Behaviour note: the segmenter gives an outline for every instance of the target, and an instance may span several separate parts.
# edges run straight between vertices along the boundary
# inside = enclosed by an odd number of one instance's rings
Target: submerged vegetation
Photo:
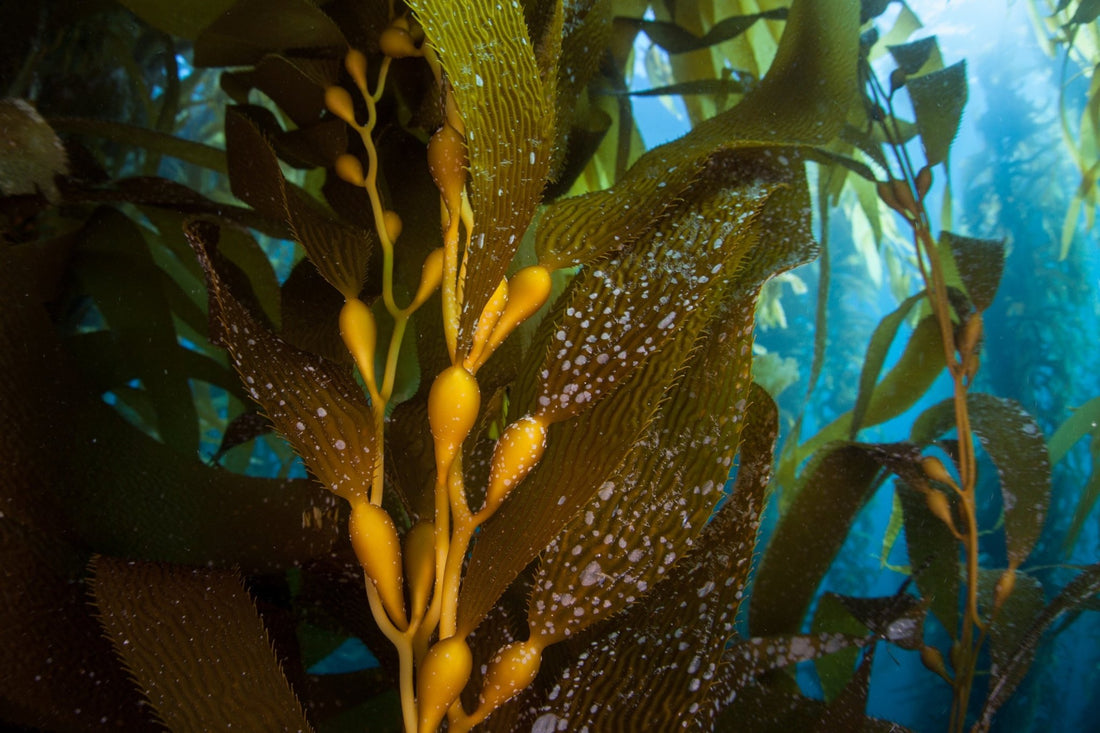
[[[1007,243],[953,231],[949,157],[967,99],[966,63],[945,64],[935,38],[910,39],[920,23],[907,6],[887,0],[702,1],[552,0],[205,0],[184,11],[166,0],[124,0],[109,8],[3,9],[5,27],[27,30],[3,56],[5,150],[0,151],[0,413],[9,431],[0,445],[1,721],[44,729],[455,730],[901,730],[867,711],[876,659],[912,651],[951,701],[938,718],[943,730],[987,730],[1025,678],[1045,639],[1095,604],[1100,562],[1044,586],[1035,559],[1052,500],[1051,469],[1096,428],[1100,400],[1088,401],[1050,436],[1018,401],[981,389]],[[839,416],[781,415],[772,397],[805,370],[811,391],[826,374],[830,289],[830,232],[845,211],[888,246],[897,304],[875,327]],[[906,576],[895,593],[867,598],[821,591],[862,508],[887,484],[895,499],[882,555]],[[805,287],[789,269],[821,258],[811,363],[753,358],[757,314],[778,328],[786,322],[777,279]],[[631,97],[682,96],[692,129],[677,140],[643,151]],[[1059,251],[1067,257],[1078,213],[1095,207],[1092,103],[1074,139],[1082,180]],[[1093,3],[1060,3],[1060,42],[1095,34]],[[1064,535],[1067,558],[1100,494],[1095,470]],[[650,90],[630,85],[641,36],[656,53]],[[349,638],[368,648],[350,669],[331,668]],[[95,61],[103,38],[121,66]],[[774,529],[760,530],[769,501],[778,509]]]

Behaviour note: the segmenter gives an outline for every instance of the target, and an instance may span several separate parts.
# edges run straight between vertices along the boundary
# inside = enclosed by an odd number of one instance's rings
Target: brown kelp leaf
[[[1009,566],[1016,568],[1027,558],[1040,535],[1050,501],[1051,471],[1044,436],[1034,419],[1015,401],[979,393],[970,393],[967,400],[972,428],[995,465],[1000,479]]]
[[[1050,465],[1041,431],[1033,418],[1014,401],[980,393],[969,393],[968,399],[971,427],[998,470],[1004,506],[1006,535],[1010,562],[1015,567],[1026,558],[1038,537],[1049,501]],[[911,435],[915,442],[926,443],[954,428],[954,405],[952,400],[945,400],[923,412],[913,424]],[[1028,502],[1018,507],[1019,501]]]
[[[956,269],[967,294],[978,311],[983,311],[989,307],[993,300],[1000,282],[1005,260],[1005,240],[980,239],[958,235],[943,230],[940,239],[941,248],[945,243],[950,247]]]
[[[856,54],[858,39],[858,8],[852,3],[800,0],[793,4],[773,66],[758,88],[737,106],[702,123],[678,140],[652,150],[637,161],[623,180],[607,190],[562,201],[550,207],[538,226],[536,245],[541,263],[554,269],[597,260],[608,253],[629,246],[657,223],[701,172],[710,157],[724,150],[765,145],[775,147],[824,145],[841,130],[849,107],[855,104],[857,89],[854,67],[850,61]]]
[[[182,4],[168,0],[120,0],[122,4],[148,24],[166,33],[193,41],[205,27],[211,24],[232,7],[236,0],[198,0],[186,4]]]
[[[311,260],[325,279],[346,297],[356,297],[362,288],[375,234],[337,221],[326,215],[319,203],[284,179],[275,152],[253,121],[241,110],[231,108],[226,111],[225,130],[230,181],[233,194],[267,217],[285,223],[294,239],[302,244]]]
[[[928,165],[933,166],[945,161],[952,142],[957,134],[962,112],[967,99],[966,61],[961,61],[951,66],[909,80],[906,85],[913,107],[917,125]]]
[[[732,156],[724,164],[727,170],[715,175],[716,183],[724,183],[723,178],[737,176],[726,188],[693,203],[686,214],[674,216],[636,248],[613,256],[610,260],[583,273],[554,332],[552,344],[538,374],[541,382],[535,410],[557,422],[578,414],[618,388],[625,378],[668,342],[688,317],[707,302],[707,294],[734,270],[753,242],[745,236],[754,230],[753,222],[779,184],[746,156]]]
[[[676,573],[660,584],[648,598],[632,608],[618,623],[592,640],[560,676],[540,710],[544,722],[578,730],[586,726],[600,731],[613,723],[616,729],[629,730],[647,728],[664,731],[691,721],[702,727],[713,711],[706,703],[716,672],[722,662],[726,640],[733,634],[733,625],[748,573],[765,490],[769,477],[776,430],[775,406],[760,390],[755,390],[748,420],[742,467],[734,492],[703,533],[695,549],[681,563]]]
[[[954,536],[942,520],[931,513],[922,493],[900,480],[896,486],[897,495],[901,502],[903,509],[907,553],[914,581],[922,597],[930,603],[929,608],[954,640],[957,633],[959,601],[960,569],[960,547]]]
[[[209,223],[194,221],[187,226],[187,234],[207,276],[207,286],[211,296],[211,315],[221,323],[220,339],[228,349],[238,371],[250,394],[263,409],[278,431],[285,436],[317,478],[330,490],[347,499],[366,496],[372,483],[376,458],[376,439],[371,409],[362,391],[349,374],[325,360],[294,348],[261,326],[234,297],[221,278],[214,260],[217,228]]]
[[[290,119],[296,126],[304,126],[317,121],[325,109],[324,98],[324,89],[338,82],[341,65],[338,59],[313,59],[272,54],[264,57],[251,69],[223,73],[220,80],[222,86],[238,104],[248,104],[250,91],[255,88],[268,96]]]
[[[702,344],[684,367],[685,373],[666,395],[665,406],[621,466],[563,532],[543,551],[530,600],[529,621],[533,633],[572,635],[596,621],[615,614],[652,588],[679,557],[691,548],[719,500],[735,454],[749,400],[751,360],[752,309],[750,304],[716,314],[709,331],[701,336]]]
[[[1067,585],[1050,604],[1041,610],[1020,637],[1016,647],[1007,661],[1001,662],[995,661],[990,669],[989,691],[976,730],[987,731],[997,710],[1006,702],[1024,678],[1033,661],[1045,631],[1065,613],[1074,611],[1100,591],[1100,563],[1088,566]]]
[[[7,513],[9,505],[4,501],[5,515],[0,518],[0,562],[5,580],[0,587],[0,643],[4,662],[0,667],[0,719],[12,730],[87,730],[91,725],[122,730],[158,730],[136,690],[112,656],[111,649],[90,613],[84,580],[85,551],[64,541],[55,526],[34,526]],[[20,457],[6,439],[0,451],[7,477],[25,469],[24,463],[11,461]],[[0,483],[0,502],[8,490],[22,490],[18,477]],[[38,503],[46,509],[51,504],[49,494],[34,486]],[[6,405],[0,396],[0,415]]]
[[[93,594],[99,617],[116,651],[155,710],[158,718],[173,730],[208,730],[241,727],[256,730],[312,731],[296,696],[285,679],[259,615],[235,572],[189,568],[162,564],[129,562],[99,555],[94,561]]]
[[[856,515],[880,483],[883,468],[892,469],[919,459],[919,452],[915,446],[905,443],[880,445],[838,442],[819,451],[801,476],[796,496],[782,517],[761,562],[750,601],[750,627],[754,634],[794,633],[801,629],[803,617],[821,581],[843,543]]]
[[[991,666],[1002,669],[1010,664],[1013,657],[1025,642],[1025,637],[1032,622],[1044,611],[1045,597],[1042,584],[1034,577],[1024,572],[1016,572],[1012,593],[1005,598],[988,629]],[[979,601],[984,608],[991,608],[997,582],[1005,571],[1001,568],[982,568],[980,573]]]
[[[245,66],[257,63],[268,53],[290,52],[296,50],[307,51],[314,56],[341,57],[347,48],[347,43],[337,25],[318,7],[307,0],[239,0],[195,37],[194,54],[196,66]]]
[[[468,188],[474,220],[473,237],[464,259],[466,276],[459,334],[459,359],[467,352],[477,318],[504,275],[533,216],[549,174],[554,130],[554,94],[540,73],[520,3],[491,0],[413,0],[409,3],[424,28],[428,40],[439,54],[464,124],[469,168]]]

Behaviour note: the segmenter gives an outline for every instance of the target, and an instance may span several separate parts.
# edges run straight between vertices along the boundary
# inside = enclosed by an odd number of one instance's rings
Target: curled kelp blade
[[[774,196],[784,215],[789,201],[778,193],[799,190],[755,159],[733,155],[712,171],[711,189],[700,185],[697,199],[685,203],[682,212],[664,222],[651,241],[605,265],[611,275],[585,278],[568,292],[578,305],[555,310],[565,322],[541,331],[551,342],[543,371],[535,374],[539,393],[528,411],[559,408],[564,416],[596,404],[578,417],[552,429],[542,463],[485,526],[478,539],[459,600],[460,627],[472,628],[507,584],[542,550],[570,519],[610,479],[654,415],[662,397],[718,302],[727,296],[743,306],[765,278],[807,254],[798,216],[775,230],[782,234],[764,244],[759,239]],[[649,304],[648,289],[661,289],[648,278],[665,263],[681,277],[688,301],[674,301],[671,294],[655,294]],[[601,340],[598,324],[618,318],[612,306],[625,308],[632,315],[616,325],[634,346],[618,352],[612,340]],[[745,282],[725,292],[719,285],[719,272],[739,262]],[[705,216],[716,209],[723,200],[734,214],[733,220]],[[603,352],[624,354],[600,363]],[[590,397],[615,393],[597,402],[582,395],[587,390]],[[556,395],[547,405],[541,397]],[[634,311],[645,315],[634,320]]]
[[[754,389],[748,414],[741,468],[734,491],[702,534],[695,548],[649,596],[612,622],[580,650],[549,691],[540,708],[540,720],[570,729],[627,730],[650,727],[665,731],[689,723],[705,729],[715,710],[707,701],[723,656],[726,640],[730,638],[751,561],[765,488],[768,482],[777,427],[774,403],[758,389]]]
[[[469,165],[469,194],[474,220],[473,238],[465,255],[464,303],[460,317],[459,359],[467,352],[477,318],[508,268],[534,213],[550,171],[554,130],[554,72],[545,79],[540,71],[535,48],[529,36],[521,4],[491,0],[414,0],[409,3],[424,28],[429,44],[438,51],[464,125]]]
[[[369,491],[377,458],[374,424],[369,403],[349,373],[321,358],[296,349],[262,326],[235,298],[216,267],[217,227],[208,223],[196,221],[188,224],[187,233],[206,275],[211,298],[211,316],[220,324],[219,339],[227,348],[250,395],[261,407],[279,432],[286,437],[314,475],[331,491],[347,499],[366,496]]]
[[[774,63],[759,87],[737,106],[700,124],[683,138],[648,152],[634,165],[623,180],[607,190],[562,201],[552,206],[540,222],[536,243],[540,262],[553,269],[595,261],[609,253],[633,244],[674,208],[675,202],[696,179],[710,157],[724,151],[747,147],[813,146],[826,144],[840,131],[849,108],[857,99],[854,59],[858,40],[858,9],[854,3],[813,1],[793,3]]]
[[[257,730],[312,731],[296,697],[283,674],[260,616],[236,572],[137,562],[100,556],[94,560],[93,596],[99,618],[116,652],[160,718],[171,730],[205,730],[241,727]]]

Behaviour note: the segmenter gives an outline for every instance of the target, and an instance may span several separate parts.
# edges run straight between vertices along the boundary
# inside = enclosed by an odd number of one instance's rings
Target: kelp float
[[[605,2],[327,2],[238,0],[183,17],[166,3],[124,2],[153,25],[193,41],[195,64],[226,68],[225,152],[148,131],[135,144],[226,173],[238,208],[161,178],[95,180],[52,152],[5,201],[10,244],[3,250],[3,414],[24,424],[2,455],[11,468],[0,525],[10,574],[0,639],[17,657],[5,670],[2,716],[17,723],[76,730],[100,725],[281,729],[403,726],[406,731],[483,730],[898,729],[865,713],[876,642],[912,649],[954,689],[950,728],[984,727],[1024,675],[1044,629],[1097,592],[1100,568],[1089,567],[1048,605],[1023,566],[1043,524],[1050,479],[1046,446],[1034,422],[1010,401],[970,392],[981,354],[982,312],[994,298],[1004,250],[998,243],[933,232],[924,206],[934,169],[945,163],[966,95],[963,66],[943,67],[933,40],[907,44],[906,13],[883,41],[872,24],[888,3],[804,0],[718,16],[673,8],[668,19],[642,20],[644,8]],[[766,280],[814,257],[806,165],[814,164],[821,212],[848,186],[876,218],[882,202],[910,223],[923,287],[883,321],[873,337],[854,410],[804,443],[789,441],[777,471],[786,509],[766,549],[739,629],[778,430],[775,404],[751,379],[753,313]],[[711,49],[738,48],[745,82],[685,83],[664,91],[696,95],[693,130],[627,165],[633,129],[621,92],[627,49],[639,30],[684,59],[683,73],[715,72]],[[857,511],[888,475],[895,475],[913,582],[888,598],[821,597],[809,610]],[[222,386],[239,416],[228,426],[218,458],[273,428],[302,459],[314,480],[253,479],[195,462],[197,425],[217,421],[217,401],[196,382]],[[997,466],[1003,498],[1007,568],[980,566],[975,437]],[[862,444],[859,431],[908,410],[946,368],[955,398],[920,415],[907,442]],[[381,667],[348,675],[307,675],[306,667],[348,634],[365,639]],[[307,256],[281,285],[245,227],[298,242]],[[816,659],[828,698],[803,696],[789,671]],[[131,134],[116,124],[52,118],[53,128],[107,137]],[[994,659],[981,716],[969,703],[981,649]],[[887,351],[906,320],[917,320],[901,360],[880,378]],[[24,104],[4,111],[49,144],[54,132]],[[952,637],[947,654],[924,641],[929,610]],[[898,68],[883,88],[869,64],[888,45]],[[904,89],[917,118],[901,121],[891,102]],[[110,278],[123,276],[136,299],[123,305]],[[60,708],[49,690],[83,690]]]

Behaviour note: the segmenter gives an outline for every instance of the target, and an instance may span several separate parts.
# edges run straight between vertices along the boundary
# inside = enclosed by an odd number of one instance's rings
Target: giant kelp
[[[167,2],[124,2],[155,27],[193,42],[195,63],[225,70],[224,152],[151,133],[133,143],[225,172],[239,207],[158,177],[110,179],[57,157],[52,128],[21,103],[7,113],[51,152],[20,171],[5,201],[3,352],[7,381],[0,413],[23,427],[4,447],[4,553],[25,584],[42,579],[38,595],[5,586],[5,642],[17,658],[6,668],[2,715],[16,723],[78,730],[88,709],[123,726],[332,728],[360,724],[387,704],[409,730],[603,729],[812,725],[821,730],[887,726],[865,714],[877,641],[916,651],[954,690],[953,729],[965,726],[979,652],[988,644],[994,663],[982,727],[1017,685],[1044,630],[1096,592],[1091,568],[1046,608],[1024,566],[1044,521],[1050,471],[1041,432],[1014,402],[970,391],[980,363],[983,316],[996,292],[1004,252],[1000,243],[933,231],[924,204],[934,170],[943,170],[966,96],[964,66],[943,66],[933,40],[889,47],[897,68],[884,88],[869,62],[886,47],[873,25],[887,3],[804,0],[787,5],[747,3],[728,16],[667,5],[658,20],[643,20],[644,8],[609,2],[328,2],[210,2],[184,18]],[[852,411],[799,445],[797,433],[777,466],[785,510],[763,554],[741,634],[735,623],[744,601],[779,429],[774,404],[751,380],[754,312],[766,281],[815,255],[807,165],[818,166],[819,202],[859,185],[871,216],[887,205],[911,226],[923,287],[883,320],[872,340]],[[700,94],[690,133],[628,162],[633,131],[628,114],[595,91],[622,88],[628,47],[640,30],[679,59],[677,74],[713,76],[720,53],[744,65],[744,86],[685,84],[665,92]],[[809,630],[806,618],[855,514],[889,475],[896,476],[913,582],[888,598],[821,597]],[[195,461],[198,427],[229,410],[243,439],[275,430],[303,461],[312,479],[255,479]],[[1007,567],[980,567],[976,459],[979,443],[999,470]],[[376,674],[310,676],[306,669],[332,636],[359,635],[382,662]],[[907,441],[861,443],[859,431],[907,411],[946,369],[955,397],[920,414]],[[281,285],[247,229],[295,240],[306,256]],[[815,659],[833,694],[824,702],[803,696],[787,673]],[[912,316],[919,318],[900,360],[882,375],[890,345]],[[66,119],[55,128],[118,137],[125,126]],[[949,630],[949,654],[924,641],[928,610]],[[576,178],[597,181],[616,170],[609,186],[562,198]],[[913,101],[914,121],[901,120],[892,103],[903,92]],[[72,710],[57,709],[51,694],[80,687]],[[73,678],[92,663],[104,693]],[[925,163],[914,165],[908,142],[920,141]],[[210,696],[239,675],[222,704]],[[225,388],[217,401],[198,382]]]

